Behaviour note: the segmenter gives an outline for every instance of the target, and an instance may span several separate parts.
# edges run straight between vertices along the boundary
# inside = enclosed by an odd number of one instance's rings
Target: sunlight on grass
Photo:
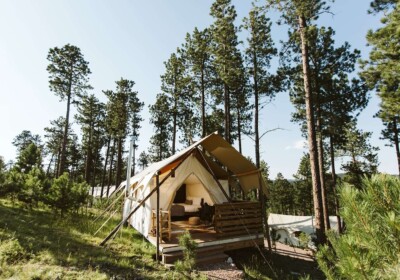
[[[119,216],[114,217],[97,236],[91,235],[99,228],[103,221],[92,222],[96,210],[89,208],[85,214],[74,214],[62,219],[50,211],[40,210],[35,209],[31,210],[24,209],[21,205],[12,203],[8,200],[0,199],[0,278],[39,279],[107,279],[113,277],[121,277],[125,279],[139,278],[152,279],[180,279],[179,275],[157,264],[152,258],[156,249],[131,227],[122,229],[113,241],[108,243],[106,247],[99,247],[100,242],[120,220]]]

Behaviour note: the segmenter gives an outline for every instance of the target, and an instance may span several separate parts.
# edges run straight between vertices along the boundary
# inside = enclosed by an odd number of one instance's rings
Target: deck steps
[[[206,247],[196,248],[196,263],[199,264],[204,264],[222,261],[229,257],[227,255],[223,253],[224,249],[224,246],[210,246]],[[181,251],[176,251],[172,252],[164,253],[162,255],[162,263],[167,264],[172,264],[178,260],[183,258],[183,252]]]

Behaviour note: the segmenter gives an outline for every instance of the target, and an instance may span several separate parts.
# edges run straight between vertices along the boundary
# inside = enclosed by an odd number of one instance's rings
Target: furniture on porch
[[[200,218],[196,216],[192,216],[194,217],[189,217],[188,221],[189,225],[199,225],[200,223]]]
[[[169,241],[171,238],[171,232],[172,234],[171,225],[171,212],[167,210],[161,210],[160,208],[159,213],[159,228],[160,232],[159,237],[160,237],[160,241],[161,243],[163,238],[167,239]],[[156,210],[152,210],[152,229],[151,231],[154,237],[157,235],[157,212]]]

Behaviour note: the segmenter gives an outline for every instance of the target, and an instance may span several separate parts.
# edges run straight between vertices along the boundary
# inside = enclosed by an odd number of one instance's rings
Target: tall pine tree
[[[56,175],[61,175],[65,169],[66,155],[66,150],[68,138],[70,108],[71,104],[75,102],[75,99],[80,97],[91,87],[88,83],[88,77],[91,72],[88,65],[89,63],[84,59],[83,55],[78,47],[68,44],[60,48],[56,47],[49,50],[47,58],[50,63],[47,67],[47,71],[49,72],[49,84],[50,90],[60,97],[61,101],[66,100],[67,104],[64,132],[59,165],[59,169]]]

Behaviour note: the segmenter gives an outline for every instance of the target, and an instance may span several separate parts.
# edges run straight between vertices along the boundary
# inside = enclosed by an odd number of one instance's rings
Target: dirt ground
[[[263,275],[272,279],[297,279],[302,276],[309,275],[311,279],[325,279],[324,275],[319,269],[311,251],[292,247],[276,242],[276,246],[273,250],[272,254],[269,254],[267,244],[265,248],[260,250],[256,249],[251,249],[230,251],[228,254],[233,259],[233,263],[220,263],[200,266],[199,269],[211,279],[257,279],[257,276],[245,276],[244,267],[251,267]]]

